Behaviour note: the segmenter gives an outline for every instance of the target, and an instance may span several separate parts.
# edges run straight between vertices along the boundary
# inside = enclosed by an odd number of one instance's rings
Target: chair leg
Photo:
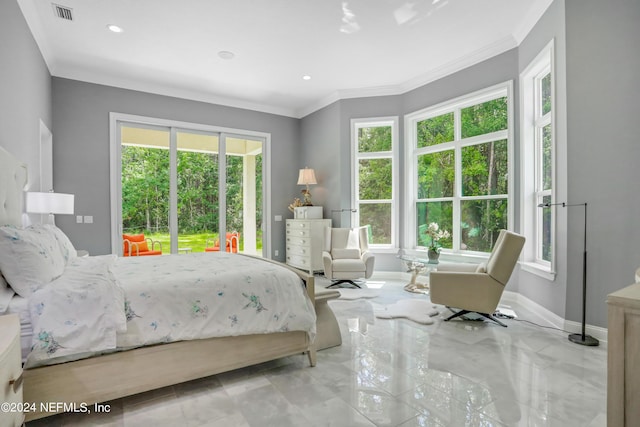
[[[497,319],[490,314],[484,313],[477,313],[484,317],[495,322],[501,326],[506,327],[507,327],[507,325]]]
[[[339,285],[343,283],[347,283],[352,285],[356,287],[357,288],[361,288],[360,286],[351,280],[345,279],[341,279],[343,280],[338,280],[332,283],[331,285],[327,286],[327,288],[331,288]]]
[[[464,315],[470,313],[468,310],[460,310],[462,311],[455,312],[450,316],[448,318],[444,319],[444,321],[448,321],[450,320]],[[452,311],[451,308],[447,307]]]
[[[466,310],[462,310],[457,312],[456,312],[444,320],[444,321],[448,321],[455,318],[462,316],[466,314],[473,313],[472,311]],[[495,322],[501,326],[506,327],[508,326],[491,315],[486,313],[482,313],[474,312],[486,318]],[[448,308],[452,311],[453,311],[450,307],[446,307]]]

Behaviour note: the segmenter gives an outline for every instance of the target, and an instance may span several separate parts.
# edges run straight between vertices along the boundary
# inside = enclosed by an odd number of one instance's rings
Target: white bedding
[[[26,358],[30,351],[32,343],[32,335],[33,331],[31,325],[28,300],[15,294],[11,300],[5,313],[3,314],[17,314],[20,319],[20,323],[21,349],[23,363],[26,359]]]
[[[33,293],[28,301],[33,329],[33,347],[25,367],[31,367],[86,357],[95,354],[166,342],[225,336],[242,335],[288,331],[306,331],[313,341],[315,334],[315,312],[301,281],[296,274],[280,266],[240,255],[223,252],[166,256],[119,258],[113,256],[78,258],[70,260],[62,276]]]

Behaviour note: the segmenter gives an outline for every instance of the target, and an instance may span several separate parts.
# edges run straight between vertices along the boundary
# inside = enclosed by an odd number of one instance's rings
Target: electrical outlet
[[[276,257],[279,256],[279,250],[275,250],[274,254]]]

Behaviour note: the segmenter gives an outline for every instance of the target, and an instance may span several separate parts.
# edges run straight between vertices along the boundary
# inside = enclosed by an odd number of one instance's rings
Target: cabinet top
[[[636,308],[640,309],[640,283],[634,284],[614,292],[608,295],[607,299],[607,303],[632,308]]]

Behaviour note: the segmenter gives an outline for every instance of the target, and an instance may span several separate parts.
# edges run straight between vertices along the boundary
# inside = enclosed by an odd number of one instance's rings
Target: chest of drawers
[[[324,235],[324,231],[326,227],[331,227],[331,219],[287,219],[286,224],[286,263],[292,266],[310,272],[323,270],[322,257],[322,250]]]
[[[20,325],[18,315],[4,315],[0,317],[0,384],[0,402],[6,406],[0,413],[0,425],[10,427],[23,425],[24,415],[20,412],[23,399],[22,380],[21,348],[20,343]]]

